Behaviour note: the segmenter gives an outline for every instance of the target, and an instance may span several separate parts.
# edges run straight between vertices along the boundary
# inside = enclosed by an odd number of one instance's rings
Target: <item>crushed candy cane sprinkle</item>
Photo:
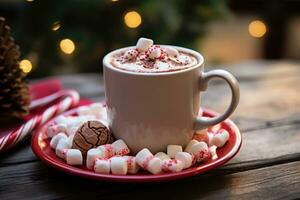
[[[128,47],[123,51],[119,53],[114,54],[111,59],[111,64],[116,67],[124,70],[138,72],[153,73],[175,71],[185,69],[194,66],[198,62],[195,56],[178,50],[174,47],[161,45],[155,45],[151,39],[144,38],[140,38],[137,43],[135,47]]]

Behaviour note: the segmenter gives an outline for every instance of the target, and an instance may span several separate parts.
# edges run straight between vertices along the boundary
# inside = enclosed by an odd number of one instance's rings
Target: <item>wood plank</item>
[[[175,198],[186,199],[228,199],[226,198],[240,199],[244,198],[251,199],[295,199],[300,198],[300,161],[294,162],[249,171],[234,173],[223,173],[223,174],[212,172],[205,175],[200,175],[187,179],[165,183],[153,184],[120,184],[97,181],[86,180],[78,177],[67,175],[53,169],[46,167],[40,163],[26,163],[18,165],[14,167],[5,167],[0,170],[0,199],[46,199],[103,198],[107,199],[138,198],[147,196],[147,198],[166,198],[171,199]]]

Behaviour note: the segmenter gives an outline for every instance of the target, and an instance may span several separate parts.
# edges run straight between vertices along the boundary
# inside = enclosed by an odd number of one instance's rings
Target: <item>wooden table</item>
[[[89,180],[68,175],[47,166],[38,160],[32,152],[28,141],[16,149],[1,155],[0,160],[0,199],[72,199],[76,198],[119,199],[124,198],[143,199],[144,197],[156,199],[166,198],[175,199],[261,199],[300,199],[300,193],[300,68],[300,64],[295,62],[273,62],[254,61],[238,64],[226,69],[230,71],[239,79],[241,90],[241,98],[239,106],[232,118],[240,128],[243,136],[243,144],[241,150],[235,158],[224,166],[205,174],[177,181],[155,184],[120,184]],[[104,96],[103,82],[101,76],[96,74],[85,74],[83,75],[75,75],[61,76],[64,86],[68,88],[75,88],[85,97],[98,101],[103,100]],[[217,81],[210,85],[208,90],[202,98],[204,106],[212,108],[220,112],[225,108],[229,100],[229,89],[221,82]]]

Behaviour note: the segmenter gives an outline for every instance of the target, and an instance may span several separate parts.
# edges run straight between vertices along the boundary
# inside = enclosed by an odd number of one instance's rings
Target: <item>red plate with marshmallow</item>
[[[222,165],[226,163],[236,155],[240,148],[242,141],[241,135],[239,129],[232,121],[228,119],[219,124],[208,129],[210,131],[216,132],[217,130],[224,129],[228,131],[229,135],[229,139],[225,145],[220,148],[217,148],[217,159],[210,159],[201,163],[197,163],[191,167],[179,172],[170,172],[158,174],[151,174],[148,172],[140,170],[137,174],[120,175],[108,174],[100,174],[88,169],[85,165],[79,166],[72,166],[67,164],[64,160],[60,158],[56,155],[54,150],[50,147],[50,140],[47,135],[46,132],[49,125],[53,123],[53,119],[47,123],[43,126],[36,130],[32,138],[32,147],[33,151],[44,163],[64,172],[75,175],[93,179],[110,181],[119,182],[157,182],[174,180],[197,175],[213,169]],[[207,109],[203,109],[203,116],[208,117],[213,117],[219,115],[219,114],[213,111]],[[78,107],[74,109],[63,114],[65,116],[71,116],[76,115]]]

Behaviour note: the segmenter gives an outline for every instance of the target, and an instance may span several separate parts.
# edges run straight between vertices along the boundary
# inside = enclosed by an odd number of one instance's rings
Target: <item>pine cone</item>
[[[0,16],[0,112],[1,118],[21,117],[29,113],[29,109],[30,97],[29,93],[29,89],[25,79],[26,74],[20,69],[19,62],[20,53],[19,46],[16,45],[13,37],[11,37],[10,28],[9,26],[5,25],[5,19]]]

